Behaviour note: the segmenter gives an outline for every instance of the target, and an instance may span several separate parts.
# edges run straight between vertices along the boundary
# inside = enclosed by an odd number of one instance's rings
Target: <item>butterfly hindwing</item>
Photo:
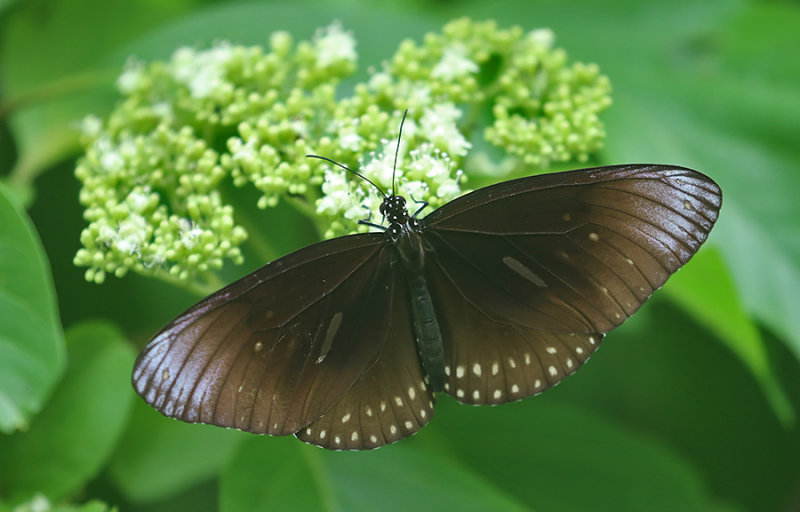
[[[426,272],[442,332],[448,373],[448,393],[467,403],[500,403],[540,392],[575,371],[598,346],[604,333],[619,325],[697,251],[716,220],[721,202],[719,187],[703,175],[687,169],[661,166],[616,166],[525,178],[481,189],[445,205],[425,218]]]
[[[279,435],[294,433],[328,411],[375,361],[380,353],[391,313],[392,301],[390,255],[379,234],[368,234],[322,242],[301,250],[270,264],[223,289],[188,310],[165,328],[146,346],[135,365],[133,383],[138,393],[163,414],[190,422],[208,423],[252,432]]]
[[[378,360],[368,369],[333,408],[296,434],[299,439],[329,449],[347,449],[351,450],[370,449],[397,441],[416,432],[430,421],[433,415],[434,396],[426,383],[417,353],[409,309],[409,299],[406,283],[394,273],[391,285],[394,291],[391,303],[392,314]]]

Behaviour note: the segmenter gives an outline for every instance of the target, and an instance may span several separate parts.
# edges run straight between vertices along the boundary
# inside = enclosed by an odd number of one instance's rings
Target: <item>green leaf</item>
[[[550,399],[537,399],[495,408],[470,408],[457,405],[451,400],[441,401],[437,414],[447,415],[450,426],[447,433],[454,452],[477,474],[483,475],[511,495],[540,510],[612,512],[646,510],[650,512],[733,510],[722,506],[705,487],[702,476],[689,464],[652,438],[633,431],[580,407],[561,402],[549,395]],[[470,426],[462,429],[455,428],[460,424]]]
[[[794,411],[791,404],[771,370],[764,341],[758,329],[746,312],[741,302],[733,281],[718,250],[708,247],[698,253],[689,264],[671,278],[664,290],[685,307],[687,312],[699,322],[707,326],[737,355],[753,374],[760,384],[776,414],[787,427],[794,422]]]
[[[6,187],[0,185],[0,275],[0,383],[0,432],[11,433],[18,429],[25,429],[33,416],[39,411],[64,368],[64,345],[48,263],[36,231],[24,211],[12,199]]]
[[[130,500],[139,503],[149,503],[175,494],[217,474],[246,435],[240,432],[207,425],[190,425],[163,416],[136,397],[132,420],[116,452],[110,462],[109,475],[121,492]]]
[[[225,511],[252,510],[287,510],[408,511],[435,511],[448,510],[471,511],[517,511],[528,510],[477,472],[466,469],[456,460],[442,455],[409,441],[370,452],[328,452],[312,446],[302,444],[293,438],[276,439],[252,438],[242,445],[221,476],[220,493],[221,509]]]
[[[87,114],[106,112],[116,97],[112,84],[124,63],[124,58],[106,59],[121,44],[162,21],[179,14],[192,4],[185,2],[149,5],[141,2],[80,0],[72,2],[39,4],[25,1],[5,18],[0,36],[0,86],[5,96],[0,111],[9,115],[9,123],[17,144],[19,155],[11,180],[21,185],[32,183],[38,173],[78,149],[77,123]],[[85,26],[88,21],[92,29],[75,29]]]
[[[30,499],[38,492],[55,501],[74,492],[95,475],[111,452],[125,425],[132,396],[129,380],[129,373],[134,357],[130,347],[115,328],[101,323],[85,323],[67,331],[67,342],[69,361],[65,375],[45,408],[32,424],[29,431],[0,438],[0,491],[13,502]]]

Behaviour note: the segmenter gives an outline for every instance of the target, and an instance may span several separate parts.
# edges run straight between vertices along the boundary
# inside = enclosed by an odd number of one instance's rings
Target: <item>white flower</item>
[[[317,202],[317,212],[335,215],[344,210],[347,210],[353,206],[353,200],[351,196],[351,185],[343,170],[339,171],[326,170],[322,187],[323,196]]]
[[[371,158],[360,166],[360,170],[362,174],[377,184],[385,189],[391,189],[393,176],[398,180],[402,175],[402,171],[400,167],[395,171],[394,162],[397,145],[397,140],[383,141],[383,150],[378,153],[370,153]],[[401,140],[400,162],[398,162],[398,166],[402,167],[403,142]]]
[[[146,77],[144,71],[145,71],[145,67],[144,63],[133,59],[129,59],[122,74],[118,78],[116,82],[117,88],[122,94],[129,95],[139,89]]]
[[[425,111],[420,121],[420,132],[424,135],[439,148],[443,148],[448,154],[462,156],[466,155],[471,145],[465,138],[458,129],[456,125],[456,120],[461,117],[462,112],[451,103],[438,104]]]
[[[318,65],[324,68],[343,60],[351,62],[355,62],[357,58],[357,54],[355,50],[356,41],[350,33],[344,31],[339,23],[335,22],[315,36],[313,41],[315,46]]]
[[[550,29],[546,28],[542,28],[531,31],[528,35],[528,39],[533,43],[546,48],[552,48],[555,38],[554,32]]]
[[[430,75],[434,78],[441,78],[449,81],[462,76],[472,73],[476,73],[479,69],[477,64],[466,56],[466,50],[463,45],[457,44],[444,49],[441,59],[433,69]]]
[[[355,152],[360,151],[363,142],[363,138],[355,132],[355,126],[351,126],[347,127],[341,131],[339,136],[340,146],[343,149]]]
[[[393,82],[392,77],[389,73],[385,71],[373,73],[368,82],[368,86],[371,90],[378,91],[385,89],[391,86]]]
[[[97,155],[101,168],[108,173],[113,173],[122,169],[125,164],[125,159],[119,151],[117,147],[114,146],[108,137],[101,137],[95,141],[93,148]]]
[[[175,51],[172,58],[173,74],[176,81],[187,86],[192,96],[196,98],[204,98],[209,96],[225,82],[225,67],[234,52],[228,43],[222,43],[215,47],[205,51],[198,52],[188,47],[181,48]]]
[[[163,119],[171,119],[173,116],[173,108],[171,104],[167,102],[157,102],[152,105],[152,109],[154,114]]]
[[[126,218],[119,222],[117,230],[112,242],[112,246],[118,251],[124,254],[133,254],[139,251],[142,245],[148,239],[147,222],[143,216],[136,214],[131,214]]]
[[[93,139],[97,138],[100,134],[103,128],[103,124],[102,120],[98,116],[90,115],[83,118],[81,122],[80,127],[81,132],[84,136],[89,137]]]
[[[196,227],[192,221],[184,218],[179,218],[178,221],[180,235],[180,239],[179,243],[184,246],[187,250],[191,250],[194,246],[197,240],[203,233],[203,229]]]
[[[126,203],[131,211],[140,214],[150,205],[150,190],[149,186],[142,188],[137,187],[129,193],[126,199]]]

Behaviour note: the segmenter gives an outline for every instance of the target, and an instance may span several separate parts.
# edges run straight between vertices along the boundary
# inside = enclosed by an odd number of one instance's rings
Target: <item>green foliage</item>
[[[40,493],[52,499],[61,499],[74,493],[103,466],[112,451],[127,421],[127,413],[132,400],[127,374],[134,357],[131,348],[115,328],[94,322],[72,327],[67,334],[67,345],[69,361],[65,375],[46,407],[27,431],[0,438],[0,479],[2,496],[13,503],[25,500]]]
[[[738,511],[791,510],[798,501],[800,434],[795,418],[800,402],[800,242],[796,130],[800,109],[800,67],[792,66],[800,15],[794,2],[589,2],[464,1],[433,7],[422,2],[357,0],[345,7],[318,2],[17,2],[0,13],[0,166],[8,169],[0,194],[0,510],[233,510],[293,508],[299,510],[699,510]],[[642,162],[673,163],[702,170],[720,183],[725,197],[720,220],[704,250],[624,326],[610,335],[586,367],[543,396],[494,408],[470,408],[442,396],[432,423],[411,439],[370,453],[329,453],[287,438],[270,438],[165,419],[138,399],[129,384],[133,355],[161,325],[200,297],[186,291],[215,287],[321,236],[352,232],[376,194],[336,168],[304,157],[309,152],[337,159],[386,187],[401,110],[411,109],[401,150],[402,191],[440,204],[465,190],[510,176],[598,163]],[[608,108],[609,80],[614,82],[614,107]]]
[[[9,189],[0,184],[0,249],[0,367],[0,432],[8,434],[20,429],[26,429],[31,417],[40,411],[44,402],[63,370],[64,362],[63,335],[58,321],[53,287],[44,253],[37,235],[27,216],[17,204]]]

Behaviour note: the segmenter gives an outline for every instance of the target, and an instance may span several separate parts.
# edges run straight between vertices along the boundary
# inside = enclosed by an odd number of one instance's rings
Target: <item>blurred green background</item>
[[[800,174],[797,163],[800,156],[800,3],[730,0],[653,2],[535,1],[439,1],[258,2],[73,0],[0,1],[0,433],[0,510],[47,499],[55,509],[184,510],[285,510],[790,511],[800,510],[800,364]],[[286,438],[267,438],[166,419],[142,403],[128,383],[135,354],[157,329],[199,298],[162,282],[131,275],[98,286],[83,281],[83,269],[72,266],[83,222],[73,170],[80,151],[75,127],[84,114],[107,114],[118,98],[113,83],[128,56],[164,60],[180,45],[204,47],[217,40],[266,45],[270,32],[288,29],[299,41],[336,18],[357,37],[360,81],[368,68],[391,56],[403,38],[417,39],[461,15],[531,29],[549,26],[572,60],[597,63],[612,82],[614,105],[603,115],[609,139],[594,163],[655,162],[689,166],[711,175],[725,191],[722,215],[706,247],[627,323],[612,334],[586,367],[543,396],[500,407],[472,408],[442,396],[433,422],[412,438],[371,453],[332,453]],[[254,213],[283,252],[308,244],[313,235],[290,211],[280,208]],[[265,263],[250,256],[244,266],[224,269],[228,281]]]

